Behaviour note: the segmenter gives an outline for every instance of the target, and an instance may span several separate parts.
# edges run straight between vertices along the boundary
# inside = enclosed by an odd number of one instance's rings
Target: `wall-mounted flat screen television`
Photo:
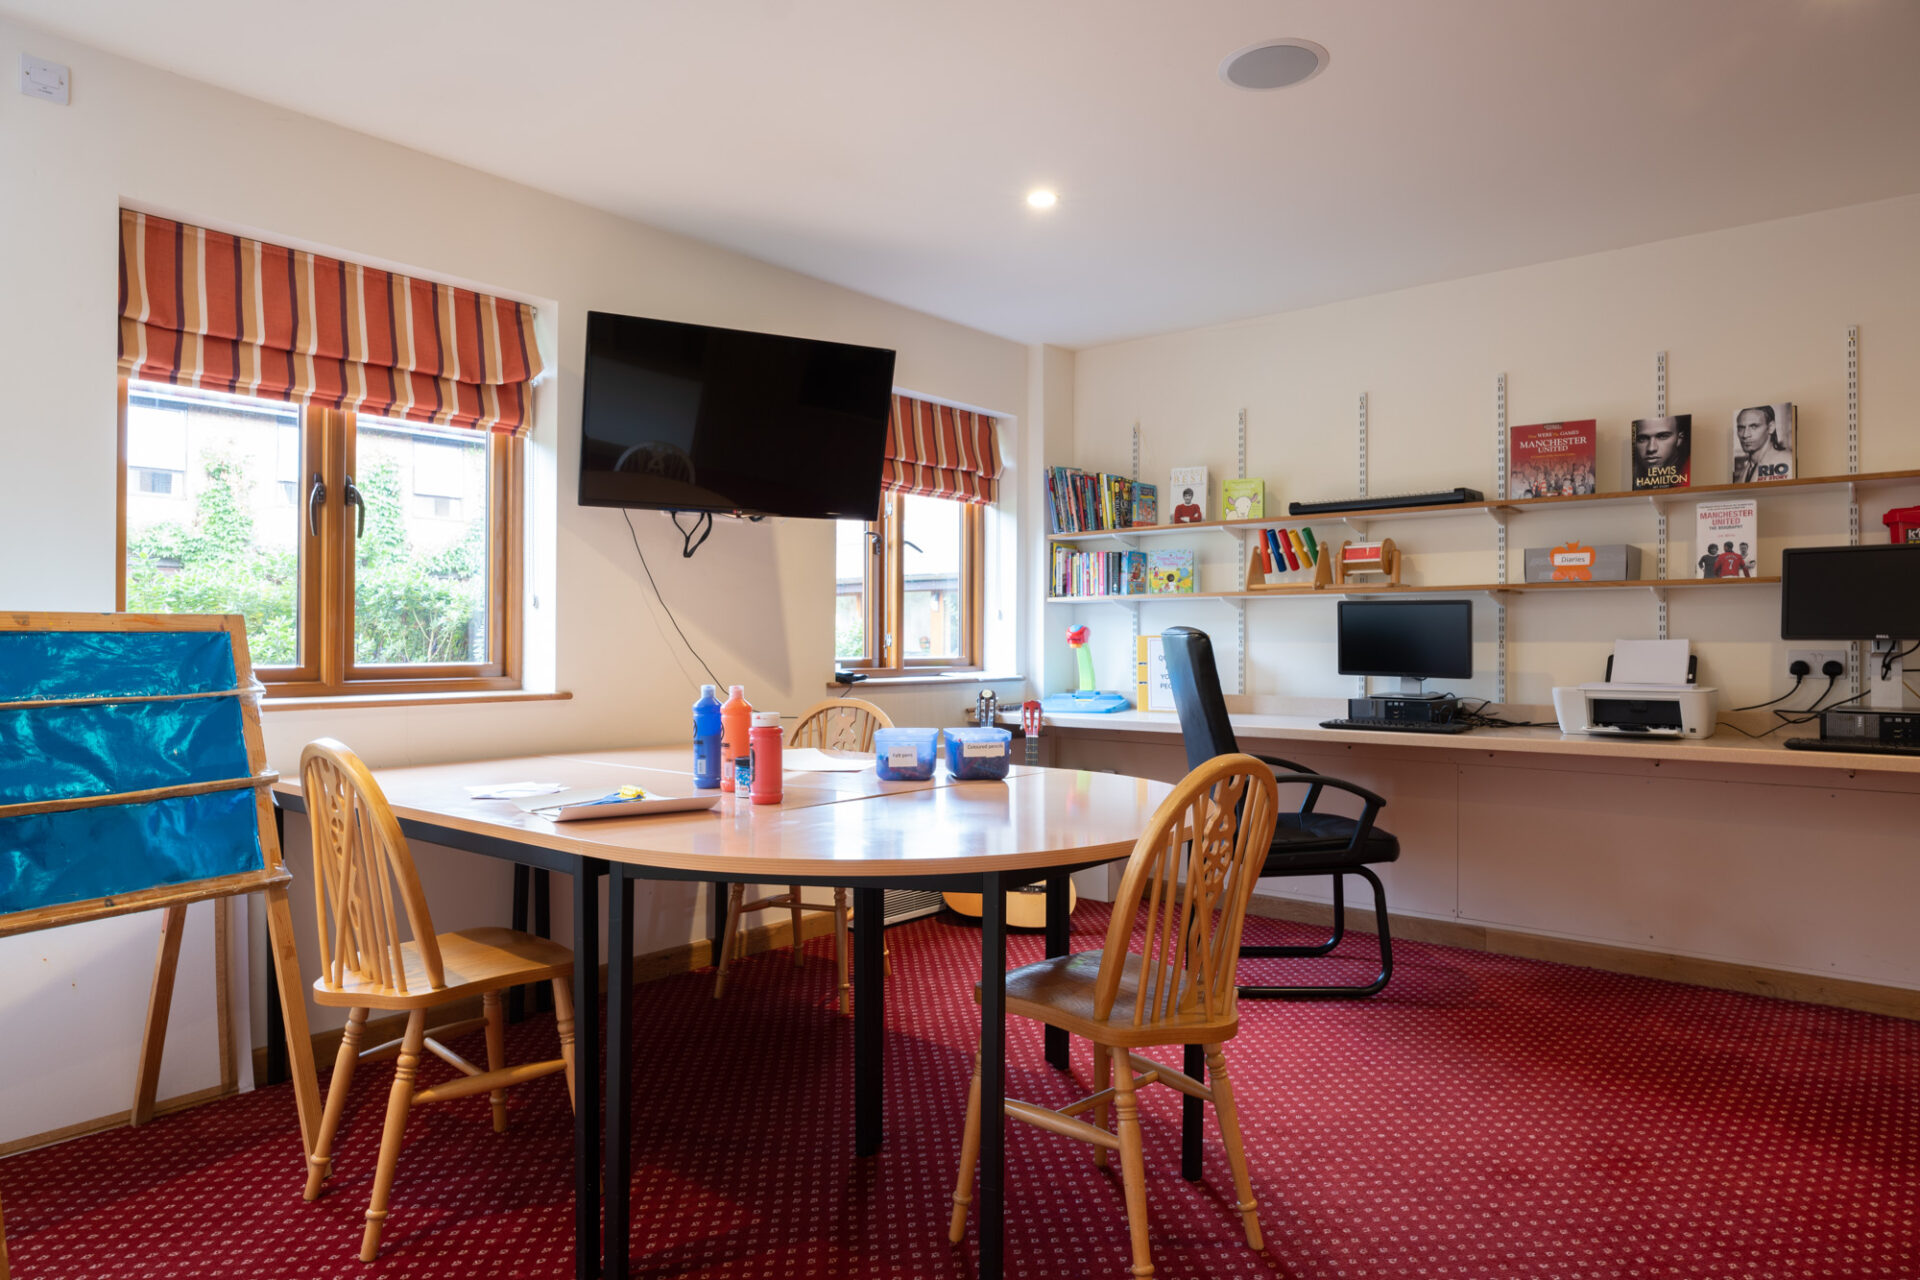
[[[579,502],[588,505],[818,518],[877,519],[895,354],[891,350],[589,311],[584,372]]]

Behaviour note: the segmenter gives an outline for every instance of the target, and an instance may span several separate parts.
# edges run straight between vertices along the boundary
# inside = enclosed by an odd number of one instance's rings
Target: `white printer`
[[[1562,732],[1637,737],[1703,738],[1713,736],[1717,711],[1717,690],[1694,683],[1697,667],[1688,640],[1617,640],[1603,681],[1553,689],[1554,710]]]

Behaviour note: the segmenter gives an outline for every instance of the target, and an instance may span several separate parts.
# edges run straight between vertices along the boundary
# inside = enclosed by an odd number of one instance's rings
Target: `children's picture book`
[[[1172,468],[1169,484],[1169,500],[1172,504],[1171,524],[1193,523],[1205,520],[1208,507],[1208,472],[1206,466]]]
[[[1796,408],[1790,401],[1744,408],[1735,414],[1731,448],[1732,454],[1730,480],[1733,484],[1794,479],[1796,474],[1795,458]]]
[[[1698,578],[1755,577],[1758,571],[1757,503],[1754,498],[1701,502],[1697,505],[1696,574]]]
[[[1150,484],[1137,484],[1135,487],[1133,527],[1153,526],[1158,524],[1158,507],[1157,486]]]
[[[1683,488],[1690,486],[1691,415],[1681,415],[1635,420],[1633,424],[1632,452],[1632,487],[1635,491]]]
[[[1132,595],[1149,594],[1147,553],[1140,551],[1124,552],[1125,576],[1125,593]]]
[[[1509,497],[1515,499],[1583,495],[1596,493],[1596,419],[1517,426],[1511,428],[1509,440]]]
[[[1264,481],[1259,479],[1231,479],[1223,481],[1223,496],[1221,518],[1227,520],[1257,519],[1264,518],[1264,502],[1265,488]]]
[[[1195,580],[1194,553],[1190,550],[1158,550],[1147,552],[1147,575],[1149,593],[1157,594],[1178,593],[1190,593],[1196,590]]]

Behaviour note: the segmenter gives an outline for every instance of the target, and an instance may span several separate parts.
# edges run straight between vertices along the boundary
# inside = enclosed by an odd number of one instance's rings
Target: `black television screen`
[[[1882,544],[1877,545],[1787,548],[1782,554],[1782,638],[1788,640],[1920,640],[1920,545]]]
[[[1337,606],[1337,666],[1340,674],[1413,678],[1468,678],[1472,676],[1472,606],[1468,600],[1372,601],[1343,599]]]
[[[877,519],[894,361],[891,350],[589,311],[584,372],[579,500],[582,504],[820,518]]]

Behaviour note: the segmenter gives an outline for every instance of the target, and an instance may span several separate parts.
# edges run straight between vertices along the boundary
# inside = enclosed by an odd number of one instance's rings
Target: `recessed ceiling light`
[[[1324,47],[1312,41],[1288,38],[1264,41],[1243,48],[1231,54],[1220,63],[1219,76],[1229,85],[1248,90],[1272,90],[1299,84],[1318,74],[1327,64],[1329,55]]]
[[[1051,190],[1043,188],[1032,189],[1027,195],[1026,202],[1035,209],[1049,209],[1057,204],[1057,194]]]

